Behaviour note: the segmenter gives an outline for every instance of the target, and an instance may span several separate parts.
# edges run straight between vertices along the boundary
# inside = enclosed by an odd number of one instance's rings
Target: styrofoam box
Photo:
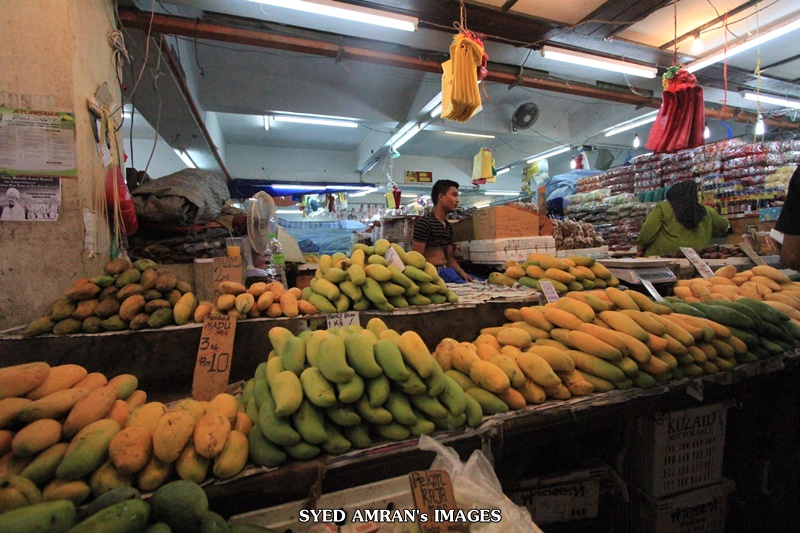
[[[415,508],[408,476],[400,476],[394,478],[322,495],[313,508],[320,509],[341,509],[345,511],[348,518],[352,517],[355,510],[375,509],[402,510]],[[269,528],[285,533],[306,533],[316,526],[315,531],[321,526],[310,522],[303,523],[299,521],[300,511],[305,508],[303,501],[298,501],[233,516],[229,521],[232,524],[238,523],[251,524]],[[351,523],[349,521],[340,528],[331,531],[352,532],[370,532],[375,530],[373,525],[359,523]]]
[[[728,494],[736,489],[732,480],[723,479],[720,483],[678,495],[656,500],[641,493],[633,495],[629,504],[618,500],[614,509],[614,530],[624,533],[724,533]]]
[[[519,482],[514,485],[508,495],[513,502],[528,509],[535,523],[540,524],[559,522],[570,522],[598,517],[600,488],[602,480],[608,478],[608,471],[605,465],[545,476]]]
[[[526,237],[499,239],[476,240],[470,241],[470,252],[516,251],[531,250],[527,253],[534,253],[539,250],[550,250],[555,251],[555,239],[551,236],[543,236],[539,237]]]
[[[623,462],[623,478],[637,485],[654,498],[659,498],[684,492],[703,486],[719,483],[722,478],[722,464],[724,448],[727,409],[724,404],[718,403],[694,408],[672,411],[637,420],[633,425]]]

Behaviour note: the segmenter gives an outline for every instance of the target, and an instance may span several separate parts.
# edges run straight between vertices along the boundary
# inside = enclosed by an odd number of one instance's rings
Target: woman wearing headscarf
[[[712,237],[725,237],[729,227],[728,221],[714,209],[699,203],[696,183],[692,179],[675,184],[667,192],[665,201],[658,202],[646,218],[637,240],[640,252],[645,256],[664,256],[673,254],[683,247],[697,249],[710,245]]]

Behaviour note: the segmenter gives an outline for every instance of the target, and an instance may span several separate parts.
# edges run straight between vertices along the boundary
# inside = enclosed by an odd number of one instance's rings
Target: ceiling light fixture
[[[174,149],[175,152],[184,163],[184,164],[190,168],[195,169],[198,167],[193,160],[185,150]]]
[[[542,56],[547,59],[552,59],[577,65],[595,68],[648,78],[655,78],[657,73],[656,68],[598,56],[549,46],[544,46],[542,50]]]
[[[519,196],[521,193],[518,191],[484,191],[483,193],[484,195],[495,196]]]
[[[511,168],[512,167],[504,167],[506,168],[497,169],[497,175],[506,174],[504,173],[510,172]]]
[[[298,210],[284,209],[276,209],[275,212],[277,214],[290,214],[301,215],[302,211]]]
[[[553,149],[542,152],[530,158],[525,161],[527,163],[531,163],[557,155],[564,153],[570,150],[572,148],[569,146],[562,146]]]
[[[703,52],[704,48],[704,44],[701,38],[699,30],[693,36],[693,38],[690,50],[693,55],[697,56]]]
[[[570,168],[574,170],[575,169],[577,168],[577,163],[575,158],[572,158],[570,162]]]
[[[494,135],[482,134],[471,133],[451,131],[448,130],[443,133],[452,135],[456,135],[472,137],[494,139],[495,137]]]
[[[307,116],[283,115],[273,115],[272,119],[279,122],[285,122],[338,127],[357,128],[359,124],[353,121],[345,120],[318,118]]]
[[[645,115],[623,122],[605,130],[603,132],[606,137],[612,136],[638,127],[655,121],[658,113],[658,111],[653,111]]]
[[[729,59],[743,52],[765,43],[795,30],[800,29],[800,17],[792,22],[774,30],[760,34],[758,37],[745,41],[738,45],[706,57],[688,65],[686,69],[690,72],[694,72],[725,59]]]
[[[279,191],[282,190],[296,190],[300,189],[305,190],[326,190],[326,186],[309,185],[305,184],[298,183],[293,185],[289,184],[274,184],[270,186],[273,190]]]
[[[392,149],[398,149],[416,135],[422,129],[419,124],[415,124],[401,136],[391,144]]]
[[[296,10],[317,15],[321,15],[405,31],[416,31],[418,19],[386,12],[378,10],[347,5],[329,0],[316,0],[312,1],[300,0],[252,0],[250,1],[272,6]]]
[[[639,138],[638,134],[635,134],[634,137],[632,144],[633,148],[639,148],[641,144],[640,138]]]
[[[264,118],[264,127],[266,131],[270,131],[269,115],[264,115],[263,120]]]
[[[443,105],[444,104],[440,103],[432,110],[431,110],[430,115],[433,119],[434,118],[438,116],[441,115],[442,109],[443,109]]]
[[[703,135],[704,139],[709,139],[711,134],[710,131],[710,129],[707,122],[705,124]]]
[[[758,92],[745,91],[742,95],[745,99],[762,103],[770,104],[785,107],[800,109],[800,101],[794,100],[790,100],[786,98],[781,98]]]
[[[359,192],[353,193],[348,193],[348,198],[353,198],[362,197],[377,191],[380,190],[376,187],[369,187]]]
[[[355,191],[359,191],[374,187],[368,186],[342,185],[338,186],[334,185],[329,185],[324,188],[331,190],[335,190],[346,191],[350,190]]]

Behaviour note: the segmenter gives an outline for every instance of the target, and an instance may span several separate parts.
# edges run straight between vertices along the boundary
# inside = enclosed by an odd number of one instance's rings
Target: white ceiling
[[[412,33],[370,27],[243,0],[162,0],[156,4],[157,20],[149,27],[151,0],[121,2],[120,15],[133,65],[124,69],[126,85],[132,88],[139,73],[144,73],[132,100],[149,125],[158,124],[160,136],[173,147],[204,152],[201,167],[226,171],[233,178],[296,180],[298,174],[285,171],[300,151],[331,161],[327,168],[305,174],[307,181],[359,181],[361,171],[377,158],[384,163],[388,138],[409,121],[430,121],[423,131],[398,150],[404,158],[433,158],[451,160],[462,170],[471,167],[472,157],[483,144],[493,150],[498,166],[520,163],[527,157],[559,145],[608,147],[625,153],[635,132],[645,143],[649,125],[609,139],[599,134],[607,127],[653,110],[660,97],[660,74],[672,63],[673,47],[662,47],[731,10],[727,35],[718,23],[701,31],[707,55],[739,41],[800,18],[800,3],[796,0],[682,0],[676,4],[667,0],[580,0],[558,3],[547,0],[487,0],[465,1],[468,28],[484,32],[491,80],[483,84],[483,110],[465,124],[432,119],[423,111],[441,89],[437,64],[446,59],[458,16],[458,2],[447,0],[347,0],[341,3],[363,5],[420,17],[419,29]],[[771,125],[769,134],[794,135],[799,117],[794,113],[742,99],[738,92],[745,86],[800,99],[800,63],[797,42],[800,31],[796,31],[728,61],[728,90],[725,94],[721,62],[698,72],[708,108],[719,108],[724,99],[729,107],[784,122],[782,129]],[[553,44],[659,67],[657,79],[640,78],[543,59],[534,47]],[[272,122],[269,132],[263,128],[263,114],[285,112],[352,118],[361,124],[356,130]],[[541,115],[531,129],[512,133],[511,116],[518,105],[534,101]],[[444,134],[444,129],[495,135],[494,139],[475,139]],[[679,42],[678,62],[691,63],[690,38]],[[168,70],[170,54],[186,84],[182,91]],[[132,20],[138,16],[141,27],[150,28],[151,47],[145,55],[145,35]],[[152,139],[153,131],[135,124],[132,136]],[[211,155],[205,137],[220,149],[222,166]],[[716,120],[709,120],[715,140],[726,135]],[[339,59],[322,55],[331,47],[344,51]],[[734,135],[748,131],[746,120],[734,124]],[[366,174],[364,181],[380,181],[383,177]],[[760,79],[753,75],[759,61],[763,71]],[[396,66],[398,58],[410,58],[406,66]],[[522,71],[523,84],[511,86]],[[367,51],[367,57],[353,55],[353,51]],[[384,55],[396,64],[379,62]],[[196,112],[186,103],[187,93]]]

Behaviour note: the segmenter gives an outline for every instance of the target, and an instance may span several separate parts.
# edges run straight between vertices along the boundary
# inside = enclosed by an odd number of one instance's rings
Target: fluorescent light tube
[[[615,135],[638,127],[655,121],[658,113],[658,111],[654,111],[640,117],[623,122],[604,131],[604,135],[607,137]]]
[[[193,160],[186,151],[174,149],[175,152],[184,163],[184,164],[190,168],[195,169],[198,167]]]
[[[274,212],[277,214],[292,214],[301,215],[302,211],[298,210],[284,209],[278,209]]]
[[[294,190],[298,189],[317,190],[324,190],[327,188],[324,186],[320,186],[301,184],[292,185],[286,184],[280,184],[276,185],[271,185],[271,188],[275,190]]]
[[[654,78],[658,72],[656,68],[613,59],[606,58],[589,54],[548,46],[544,46],[542,52],[543,57],[547,59],[551,59],[578,65],[601,69],[621,73],[649,78]]]
[[[372,193],[378,191],[378,187],[373,187],[354,193],[348,193],[348,198],[353,198],[362,197]]]
[[[497,175],[505,174],[505,173],[509,172],[511,168],[510,167],[506,167],[506,168],[497,169]]]
[[[743,52],[765,43],[795,30],[800,29],[800,18],[792,22],[774,30],[763,33],[752,39],[745,41],[740,44],[689,64],[686,69],[690,72],[694,72],[725,59],[729,59]]]
[[[572,148],[569,146],[564,146],[546,151],[536,155],[530,158],[525,161],[527,163],[531,163],[557,155],[564,153],[570,150]]]
[[[269,119],[269,115],[266,115],[263,117],[264,121],[264,127],[266,131],[269,131],[270,129]]]
[[[483,138],[488,138],[492,139],[496,137],[494,135],[482,134],[469,133],[452,131],[445,131],[444,133],[452,135],[456,135],[472,137]]]
[[[761,93],[756,93],[747,91],[743,93],[743,98],[753,101],[785,107],[800,109],[800,101],[777,97]]]
[[[299,123],[304,124],[319,125],[339,127],[356,128],[358,127],[358,123],[353,121],[330,119],[310,117],[306,116],[284,115],[273,115],[273,120],[281,122]]]
[[[434,118],[440,115],[442,111],[443,107],[443,103],[439,103],[430,113],[430,116]]]
[[[395,150],[399,148],[407,142],[418,133],[421,129],[417,123],[403,135],[396,140],[391,146]]]
[[[316,0],[312,1],[298,0],[250,0],[259,3],[277,7],[297,10],[317,15],[321,15],[405,31],[416,31],[418,19],[390,13],[378,10],[347,5],[329,0]]]
[[[518,191],[484,191],[483,193],[484,195],[495,196],[519,196],[521,193]]]

